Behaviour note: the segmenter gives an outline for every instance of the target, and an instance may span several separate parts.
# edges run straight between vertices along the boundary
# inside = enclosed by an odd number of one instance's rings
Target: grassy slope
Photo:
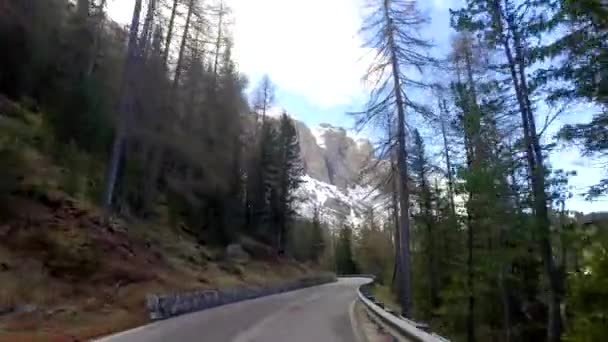
[[[282,282],[314,271],[307,267],[284,259],[253,260],[244,265],[223,260],[221,250],[199,245],[192,236],[178,228],[171,228],[168,224],[139,222],[104,222],[100,210],[79,196],[68,196],[68,188],[74,184],[78,175],[58,166],[43,150],[47,144],[41,117],[28,113],[16,118],[8,118],[0,112],[0,147],[17,143],[22,157],[25,177],[20,177],[20,186],[1,199],[0,234],[0,308],[14,307],[24,311],[35,305],[33,312],[22,312],[0,315],[0,341],[72,341],[97,336],[147,323],[144,307],[145,294],[185,289],[214,288],[246,284],[251,286]]]
[[[373,288],[372,287],[372,292],[375,298],[380,302],[384,303],[385,307],[400,313],[401,309],[395,294],[391,291],[390,286],[375,284]]]

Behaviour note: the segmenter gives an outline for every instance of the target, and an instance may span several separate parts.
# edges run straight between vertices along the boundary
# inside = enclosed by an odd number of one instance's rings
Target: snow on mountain
[[[326,148],[325,140],[324,135],[326,131],[326,130],[320,127],[313,127],[315,128],[311,128],[311,132],[313,135],[317,144],[320,148]]]
[[[357,146],[360,149],[365,148],[372,145],[368,139],[359,138],[356,140]]]
[[[297,192],[298,200],[296,210],[301,217],[312,219],[315,207],[319,208],[321,220],[333,229],[337,229],[343,224],[349,224],[355,228],[361,225],[368,211],[373,207],[375,217],[382,219],[388,216],[387,197],[367,184],[372,184],[383,177],[368,174],[363,177],[360,172],[367,168],[373,160],[373,147],[370,141],[354,135],[346,129],[328,124],[321,124],[311,129],[304,123],[289,115],[294,121],[298,138],[305,175]],[[283,111],[272,107],[267,116],[275,120]]]
[[[313,218],[315,207],[319,208],[321,221],[329,225],[330,228],[337,229],[343,224],[348,224],[355,228],[359,227],[363,223],[366,213],[369,209],[374,209],[376,217],[383,221],[388,218],[388,197],[370,186],[365,186],[355,185],[345,189],[338,188],[337,186],[320,181],[307,175],[302,178],[301,185],[297,192],[298,201],[296,209],[300,216],[310,219]]]
[[[316,141],[318,146],[324,149],[327,148],[327,144],[326,140],[328,139],[328,135],[335,134],[341,134],[346,135],[346,130],[342,128],[333,126],[329,124],[323,123],[319,125],[310,129]]]
[[[278,107],[274,106],[276,107],[271,107],[267,110],[266,115],[269,117],[273,118],[280,119],[283,114],[288,112],[283,108]]]

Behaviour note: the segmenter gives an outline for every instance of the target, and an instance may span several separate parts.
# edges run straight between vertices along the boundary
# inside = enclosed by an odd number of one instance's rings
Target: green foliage
[[[64,0],[32,1],[27,4],[12,0],[7,0],[7,5],[14,12],[2,18],[3,24],[0,28],[0,44],[6,47],[1,50],[9,52],[3,56],[5,74],[0,74],[0,91],[17,98],[24,96],[42,104],[52,126],[55,130],[58,140],[67,143],[74,140],[80,148],[92,152],[105,154],[111,132],[110,118],[111,104],[108,99],[115,84],[107,82],[110,78],[107,74],[116,70],[100,69],[89,77],[85,76],[86,72],[91,37],[87,29],[82,27],[82,23],[73,21],[67,10],[68,2]],[[109,46],[104,54],[111,55],[110,49],[118,48],[119,44],[115,42],[114,46]]]
[[[339,274],[355,274],[359,272],[358,266],[355,262],[353,254],[352,231],[351,227],[344,225],[340,230],[338,236],[336,244],[335,251],[336,273]]]
[[[250,221],[260,236],[280,250],[285,251],[286,238],[289,234],[289,229],[295,217],[295,206],[296,200],[295,191],[298,187],[303,173],[302,163],[300,159],[300,149],[294,124],[287,114],[283,114],[278,124],[265,117],[261,126],[259,152],[259,159],[254,159],[248,177],[248,200],[247,206],[250,211]]]
[[[319,208],[315,208],[313,215],[311,237],[311,248],[310,259],[318,262],[323,255],[326,246],[325,235],[325,228],[321,222]]]
[[[581,267],[581,271],[572,275],[570,280],[569,309],[572,313],[571,331],[567,332],[566,341],[572,341],[583,342],[602,341],[608,339],[608,330],[606,326],[608,318],[608,242],[604,236],[602,240],[595,243],[584,252],[585,257]]]
[[[29,148],[36,149],[62,170],[61,174],[53,179],[61,189],[77,198],[98,201],[101,195],[106,163],[117,124],[128,126],[126,141],[120,152],[114,208],[122,214],[136,215],[142,218],[159,218],[157,210],[162,199],[167,199],[167,206],[175,224],[185,223],[202,238],[224,244],[235,238],[244,225],[244,193],[242,184],[248,172],[243,166],[243,154],[249,142],[241,141],[241,122],[249,110],[244,93],[247,84],[232,59],[230,37],[219,40],[214,53],[217,61],[195,39],[193,32],[204,28],[191,26],[189,32],[175,33],[184,28],[172,27],[172,35],[185,37],[178,70],[168,68],[161,42],[166,26],[161,25],[144,37],[138,32],[138,48],[146,46],[146,51],[137,51],[137,59],[129,70],[124,70],[126,55],[125,40],[126,32],[104,14],[102,7],[94,7],[85,21],[82,13],[73,11],[69,0],[35,0],[29,1],[5,0],[0,3],[0,64],[0,94],[6,94],[13,99],[29,99],[26,107],[44,112],[32,127],[25,127],[18,137]],[[275,167],[274,184],[278,184],[283,160],[278,157],[288,148],[287,158],[292,158],[294,149],[293,138],[285,135],[281,145],[277,143],[281,132],[270,132],[268,169]],[[19,106],[6,106],[3,95],[0,101],[0,113],[25,122],[32,116]],[[274,191],[275,212],[283,211],[281,221],[288,221],[288,192]],[[16,152],[6,156],[7,165],[13,165],[22,148],[10,140]],[[285,230],[286,224],[272,225],[271,235]],[[164,22],[162,13],[152,13],[154,22]],[[268,205],[269,193],[265,187],[261,194]],[[282,189],[293,188],[293,176]],[[12,176],[2,178],[13,185]],[[0,139],[9,139],[2,133]]]
[[[372,292],[376,299],[384,303],[386,307],[395,311],[398,312],[401,311],[397,302],[397,299],[394,293],[392,293],[390,287],[385,285],[381,285],[377,283],[374,283],[374,287],[372,288]]]
[[[300,183],[300,178],[303,174],[302,164],[300,158],[300,149],[294,124],[287,114],[283,114],[280,120],[275,152],[276,165],[273,167],[276,172],[276,178],[270,181],[270,206],[272,211],[271,220],[279,240],[277,247],[280,250],[284,250],[284,237],[295,215],[295,210],[294,205],[296,200],[295,191],[298,187]]]
[[[319,222],[315,222],[313,217],[313,221],[309,221],[301,219],[297,219],[291,224],[291,228],[288,232],[288,238],[286,252],[297,260],[304,262],[308,261],[318,264],[321,260],[325,251],[327,229]]]
[[[23,150],[27,147],[30,136],[29,131],[22,123],[10,118],[0,116],[0,145],[0,165],[3,165],[0,169],[0,197],[5,196],[15,189],[26,171],[25,162],[23,158]]]
[[[23,102],[19,105],[0,94],[0,198],[15,192],[25,177],[45,167],[62,170],[59,176],[37,179],[34,183],[42,187],[55,180],[58,188],[81,200],[99,199],[111,140],[124,130],[125,143],[119,150],[118,179],[112,205],[123,214],[143,219],[164,218],[156,209],[166,207],[170,222],[196,235],[200,241],[227,245],[243,233],[257,237],[300,261],[324,262],[329,250],[333,251],[333,266],[339,274],[372,273],[385,286],[394,281],[395,248],[393,224],[378,225],[371,209],[356,235],[349,226],[341,226],[332,249],[317,207],[312,222],[296,220],[296,194],[303,172],[295,123],[284,113],[279,120],[266,116],[274,101],[273,86],[266,76],[256,93],[252,114],[243,93],[248,84],[233,62],[231,38],[218,39],[217,45],[199,43],[208,32],[230,32],[226,27],[206,27],[208,12],[191,28],[166,27],[162,11],[154,14],[155,32],[134,32],[138,42],[128,64],[124,41],[126,32],[99,13],[83,21],[83,13],[71,11],[68,0],[0,0],[0,93]],[[552,105],[585,100],[600,109],[590,123],[564,126],[557,138],[581,146],[585,157],[606,157],[608,136],[607,97],[607,9],[601,0],[465,0],[463,8],[451,12],[452,26],[459,32],[450,55],[450,82],[441,86],[449,130],[460,153],[454,155],[456,197],[460,208],[450,208],[453,201],[439,183],[443,177],[418,130],[412,130],[408,164],[398,165],[412,202],[411,231],[411,265],[413,280],[415,316],[427,320],[456,340],[537,340],[545,337],[547,307],[551,307],[550,295],[565,296],[567,341],[603,341],[606,337],[608,260],[605,235],[594,235],[562,209],[572,192],[567,181],[572,174],[558,170],[551,174],[542,160],[550,150],[529,141],[543,134],[538,129],[524,136],[520,129],[533,123],[537,98]],[[392,0],[373,6],[364,33],[379,57],[369,76],[378,81],[364,113],[359,113],[356,125],[387,129],[385,143],[406,152],[406,109],[433,118],[427,107],[415,102],[409,88],[426,88],[409,69],[434,62],[425,54],[431,45],[414,33],[425,21],[411,1]],[[66,242],[43,234],[29,240],[45,253],[49,270],[83,279],[95,271],[99,256],[89,241]],[[591,189],[590,198],[608,193],[607,178]],[[538,214],[546,203],[552,225],[545,227]],[[161,44],[169,35],[182,36],[184,44]],[[555,270],[543,271],[543,260],[557,263]],[[167,53],[180,45],[178,64]],[[548,242],[542,254],[537,241]],[[531,188],[540,177],[545,185]]]
[[[50,241],[42,241],[46,248],[46,252],[47,256],[45,260],[45,265],[49,270],[52,276],[65,277],[81,280],[89,279],[95,272],[98,272],[101,257],[98,252],[85,242],[81,244],[66,244],[60,241]]]
[[[103,164],[87,153],[78,148],[79,147],[74,142],[67,144],[57,143],[54,151],[56,163],[62,168],[62,176],[60,182],[63,189],[69,194],[75,198],[92,202],[93,203],[98,200],[101,192],[101,184],[103,177]]]
[[[55,231],[49,229],[44,231],[34,230],[22,230],[17,233],[17,244],[21,249],[29,251],[34,251],[43,255],[44,265],[48,269],[51,276],[64,278],[74,281],[81,281],[90,279],[91,275],[98,271],[101,264],[101,255],[95,245],[92,244],[89,237],[78,233],[75,233],[68,238],[59,234]]]
[[[74,143],[86,151],[104,156],[109,145],[113,130],[109,117],[110,107],[103,101],[104,93],[109,90],[101,88],[91,80],[78,82],[76,85],[70,84],[68,89],[62,89],[60,93],[52,95],[53,101],[49,114],[50,122],[59,140],[65,144]]]
[[[606,52],[608,10],[601,0],[555,0],[539,2],[542,15],[538,15],[533,22],[532,29],[538,34],[556,34],[558,39],[551,39],[547,44],[539,46],[534,50],[534,56],[538,59],[545,61],[549,60],[554,63],[548,63],[549,67],[542,67],[537,71],[536,82],[549,88],[548,100],[552,102],[569,101],[583,99],[599,103],[605,106],[608,102],[608,68],[604,62],[608,56]]]
[[[16,187],[20,178],[25,170],[24,163],[19,151],[10,147],[0,147],[0,163],[2,166],[0,169],[0,198],[10,194]]]
[[[366,274],[372,274],[376,277],[376,281],[380,284],[390,285],[393,269],[394,261],[394,257],[392,237],[390,233],[386,228],[382,229],[374,225],[368,225],[366,224],[359,228],[355,248],[355,258],[360,272]]]

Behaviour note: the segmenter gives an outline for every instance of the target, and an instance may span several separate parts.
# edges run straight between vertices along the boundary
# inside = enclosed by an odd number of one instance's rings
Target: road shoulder
[[[367,310],[359,300],[356,300],[351,306],[351,319],[353,326],[353,330],[358,342],[384,342],[393,341],[393,336],[384,329],[378,323],[371,319]]]

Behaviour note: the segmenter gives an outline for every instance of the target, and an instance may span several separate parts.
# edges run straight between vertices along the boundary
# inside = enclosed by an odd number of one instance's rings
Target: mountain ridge
[[[375,160],[373,155],[374,149],[372,144],[368,139],[352,137],[345,128],[323,123],[311,128],[301,121],[292,118],[295,124],[300,146],[305,175],[302,179],[302,183],[297,192],[300,199],[297,209],[299,215],[309,219],[313,217],[315,208],[319,208],[321,219],[332,228],[336,228],[343,224],[347,224],[355,228],[361,225],[367,212],[372,209],[381,209],[377,216],[381,220],[386,219],[386,196],[362,176],[361,171],[368,168]]]

